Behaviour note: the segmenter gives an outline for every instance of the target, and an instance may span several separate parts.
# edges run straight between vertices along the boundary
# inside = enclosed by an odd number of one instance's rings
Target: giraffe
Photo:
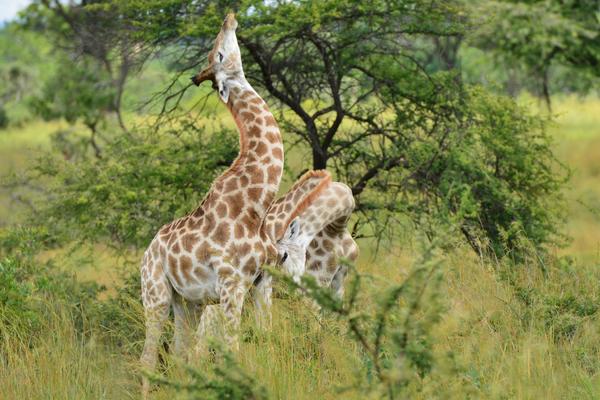
[[[288,273],[297,281],[306,272],[314,276],[321,286],[333,288],[338,296],[343,296],[343,281],[348,269],[339,263],[339,258],[346,258],[354,262],[358,256],[358,248],[347,228],[347,223],[355,205],[351,190],[347,185],[339,182],[332,182],[330,174],[323,170],[307,172],[296,182],[286,195],[274,202],[267,214],[264,225],[267,234],[276,245],[282,267]]]
[[[207,303],[212,302],[220,304],[228,330],[224,340],[233,351],[239,348],[238,331],[244,298],[248,289],[259,276],[261,265],[277,256],[275,248],[261,228],[261,224],[278,190],[283,168],[283,148],[281,134],[273,116],[263,100],[245,79],[236,35],[237,21],[232,13],[225,18],[208,58],[209,66],[191,79],[197,85],[207,80],[211,81],[220,98],[230,111],[236,123],[240,138],[239,155],[230,167],[217,178],[197,209],[191,213],[162,227],[151,242],[143,257],[141,265],[141,290],[146,319],[146,337],[141,359],[142,367],[148,371],[154,371],[160,335],[172,305],[175,318],[175,352],[181,356],[188,347],[189,333],[198,321],[187,316],[199,316]],[[147,397],[150,382],[144,377],[142,388],[143,396]]]
[[[297,281],[305,273],[312,275],[322,287],[330,287],[339,298],[343,297],[344,288],[343,284],[348,268],[340,262],[341,257],[354,262],[358,256],[358,247],[347,228],[347,222],[354,208],[354,199],[350,188],[341,182],[332,182],[329,172],[322,170],[306,172],[290,189],[285,195],[274,202],[270,208],[264,222],[263,228],[276,246],[278,253],[278,264]],[[256,313],[259,326],[270,320],[271,294],[271,277],[263,270],[261,280],[264,284],[257,288],[254,294],[257,307]],[[202,315],[200,324],[203,331],[202,337],[210,335],[219,336],[218,311],[214,306],[208,306]]]
[[[272,204],[265,220],[264,228],[271,239],[277,246],[279,264],[297,282],[304,273],[312,275],[320,286],[331,288],[339,299],[343,299],[344,289],[344,282],[348,269],[347,265],[340,260],[345,259],[354,263],[358,256],[358,247],[347,228],[347,224],[355,205],[351,189],[345,184],[338,182],[331,182],[331,176],[326,170],[308,171],[285,195]],[[259,308],[256,312],[263,313],[270,319],[271,293],[271,282],[267,281],[257,293],[262,296],[259,301],[265,304],[264,310]],[[320,310],[319,306],[314,302],[315,309]]]

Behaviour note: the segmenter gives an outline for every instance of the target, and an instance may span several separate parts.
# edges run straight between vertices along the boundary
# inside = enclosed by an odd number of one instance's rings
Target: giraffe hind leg
[[[154,373],[158,357],[158,351],[160,340],[164,325],[168,318],[172,300],[172,288],[164,275],[159,274],[151,280],[147,277],[145,280],[144,276],[151,276],[154,274],[142,274],[142,296],[145,310],[146,328],[146,334],[144,346],[140,360],[142,370],[146,373]],[[142,398],[147,399],[150,389],[150,383],[147,376],[143,374],[142,381]]]

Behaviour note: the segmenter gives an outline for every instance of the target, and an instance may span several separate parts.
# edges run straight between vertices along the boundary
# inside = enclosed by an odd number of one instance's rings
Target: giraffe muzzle
[[[216,87],[215,75],[210,67],[191,77],[192,82],[197,86],[198,86],[203,82],[208,80],[212,82],[213,86],[213,88],[217,88]]]

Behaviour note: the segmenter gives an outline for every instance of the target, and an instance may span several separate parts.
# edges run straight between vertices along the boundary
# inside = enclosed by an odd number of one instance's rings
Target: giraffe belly
[[[218,300],[219,298],[216,288],[217,278],[217,274],[211,270],[202,265],[195,265],[192,270],[193,279],[184,279],[178,271],[168,271],[167,275],[171,284],[175,291],[188,301],[203,302],[209,302]],[[196,277],[201,275],[201,280]],[[197,271],[201,271],[201,273],[193,273]]]

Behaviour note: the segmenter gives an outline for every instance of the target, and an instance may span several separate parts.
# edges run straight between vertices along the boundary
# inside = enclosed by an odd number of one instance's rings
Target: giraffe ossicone
[[[141,358],[142,368],[153,372],[156,363],[159,338],[172,305],[174,311],[176,331],[174,348],[181,353],[190,348],[189,343],[200,320],[188,317],[197,317],[208,302],[219,303],[227,326],[225,340],[232,349],[239,348],[238,331],[243,303],[247,292],[259,275],[261,266],[275,259],[276,249],[260,226],[277,193],[282,175],[284,151],[280,131],[267,105],[245,79],[235,31],[238,24],[231,13],[225,19],[208,58],[209,66],[193,78],[194,83],[199,84],[207,80],[211,81],[234,118],[239,132],[240,142],[239,155],[230,167],[216,179],[198,208],[188,215],[162,227],[144,254],[141,266],[141,289],[146,318],[146,338]],[[147,396],[149,388],[148,379],[143,380],[143,395]]]

